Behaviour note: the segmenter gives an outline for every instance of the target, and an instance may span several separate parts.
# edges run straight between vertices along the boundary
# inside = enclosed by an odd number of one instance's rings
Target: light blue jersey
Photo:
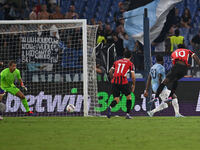
[[[156,93],[157,90],[160,84],[159,78],[159,74],[163,75],[162,76],[162,81],[166,78],[165,71],[165,69],[163,65],[157,63],[153,65],[150,70],[150,74],[152,79],[151,82],[153,92]],[[166,88],[167,87],[163,88],[166,89]]]

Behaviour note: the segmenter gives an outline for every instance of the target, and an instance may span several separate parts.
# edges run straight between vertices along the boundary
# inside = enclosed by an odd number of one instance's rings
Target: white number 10
[[[182,57],[185,57],[185,51],[181,51],[177,52],[177,50],[175,53],[177,58],[178,56]]]

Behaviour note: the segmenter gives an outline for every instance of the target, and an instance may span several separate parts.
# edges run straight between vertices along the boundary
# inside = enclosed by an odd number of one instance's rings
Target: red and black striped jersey
[[[179,49],[175,50],[171,55],[173,65],[174,63],[175,65],[176,61],[183,61],[188,67],[188,61],[189,57],[190,57],[194,54],[191,50],[185,49]]]
[[[112,68],[114,68],[114,72],[113,77],[111,83],[118,84],[127,84],[128,82],[127,77],[127,73],[130,71],[134,71],[135,69],[135,68],[132,62],[128,59],[124,59],[126,58],[115,61]]]

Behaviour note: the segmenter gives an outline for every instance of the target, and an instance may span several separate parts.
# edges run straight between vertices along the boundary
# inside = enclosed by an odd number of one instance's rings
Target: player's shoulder
[[[1,73],[4,73],[9,71],[9,68],[6,68],[2,70]]]
[[[153,69],[158,69],[156,70],[164,69],[164,66],[161,64],[157,63],[153,65],[152,68]]]
[[[15,71],[16,73],[20,73],[20,70],[16,68]]]

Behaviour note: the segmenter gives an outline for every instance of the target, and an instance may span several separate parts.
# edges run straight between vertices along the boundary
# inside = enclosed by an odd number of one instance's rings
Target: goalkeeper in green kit
[[[14,84],[15,80],[18,79],[22,88],[24,88],[26,90],[28,89],[25,87],[21,78],[20,72],[16,67],[16,62],[14,61],[10,61],[9,64],[9,68],[4,69],[1,73],[0,75],[1,77],[1,84],[0,82],[1,88],[2,90],[20,98],[26,110],[27,114],[32,116],[33,114],[33,112],[29,110],[29,108],[27,100],[24,95]]]

